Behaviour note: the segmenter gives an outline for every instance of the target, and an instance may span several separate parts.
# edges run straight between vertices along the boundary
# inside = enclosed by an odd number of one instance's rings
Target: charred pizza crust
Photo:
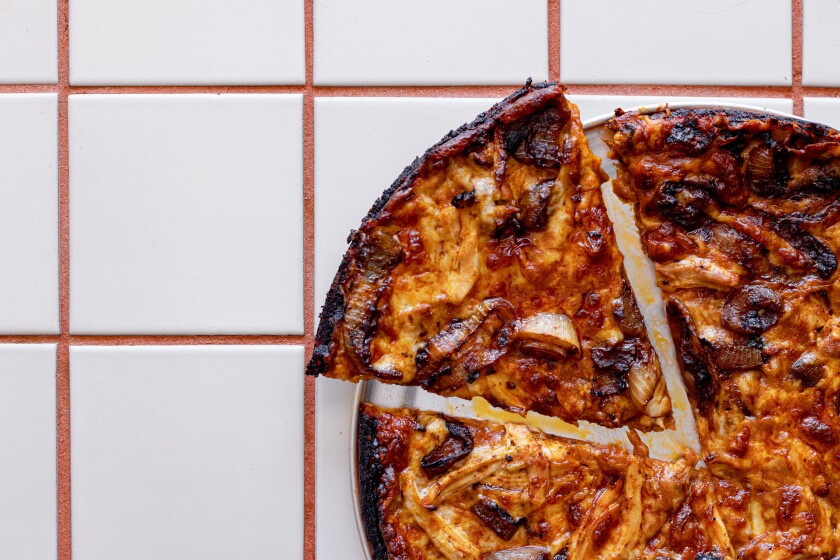
[[[615,193],[633,204],[644,248],[654,262],[680,366],[694,411],[705,461],[714,477],[714,490],[738,558],[827,558],[840,551],[837,528],[840,517],[840,294],[836,261],[840,250],[840,132],[821,125],[767,115],[717,110],[696,111],[676,110],[647,115],[619,114],[609,124],[612,153],[619,162]]]
[[[354,381],[373,378],[390,383],[418,385],[438,394],[468,398],[480,395],[495,405],[521,414],[531,410],[570,421],[587,420],[607,426],[631,425],[647,431],[672,425],[670,403],[661,370],[625,273],[599,188],[605,177],[587,144],[576,109],[563,95],[563,87],[552,83],[529,84],[468,124],[452,132],[404,171],[375,204],[358,230],[351,233],[348,249],[326,299],[307,373]]]
[[[694,469],[693,457],[671,463],[649,459],[637,435],[634,454],[616,445],[595,445],[544,434],[522,425],[452,418],[435,413],[404,409],[391,411],[363,403],[359,418],[359,474],[364,523],[374,560],[435,560],[445,558],[499,560],[575,560],[631,558],[712,560],[732,557],[728,538],[723,527],[708,471]]]

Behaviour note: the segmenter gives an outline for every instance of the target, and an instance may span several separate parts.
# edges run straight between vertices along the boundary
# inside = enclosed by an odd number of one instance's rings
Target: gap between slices
[[[662,372],[625,271],[600,189],[607,178],[588,145],[576,108],[564,97],[562,85],[530,84],[449,136],[416,161],[377,202],[361,226],[349,239],[350,245],[327,297],[307,373],[348,380],[375,379],[387,383],[420,386],[433,393],[464,398],[482,397],[499,408],[521,414],[531,411],[575,423],[582,420],[608,427],[630,426],[646,431],[673,428],[671,404]]]

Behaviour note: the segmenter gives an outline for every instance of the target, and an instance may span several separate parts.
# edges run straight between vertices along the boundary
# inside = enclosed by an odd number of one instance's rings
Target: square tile
[[[203,0],[70,0],[70,77],[72,85],[79,85],[302,84],[305,80],[304,49],[304,0]]]
[[[320,97],[315,100],[315,307],[317,316],[347,246],[347,237],[351,230],[358,227],[372,205],[408,165],[452,129],[456,128],[492,106],[498,100],[482,98],[340,98]]]
[[[0,177],[0,239],[4,240],[0,247],[0,309],[0,334],[55,334],[59,331],[58,189],[58,107],[56,94],[0,94]]]
[[[628,109],[643,106],[655,107],[667,103],[688,103],[707,104],[726,103],[747,105],[779,112],[792,113],[793,109],[792,99],[780,98],[723,97],[654,96],[648,95],[572,95],[568,98],[579,107],[582,119],[586,120],[613,113],[616,108]]]
[[[303,554],[303,348],[295,346],[169,346],[101,347],[83,346],[70,349],[71,382],[72,554],[76,560],[180,560],[190,558],[208,560],[301,558]]]
[[[803,101],[804,103],[804,118],[811,120],[833,127],[840,130],[840,99],[836,98],[823,98],[805,97]]]
[[[0,83],[13,84],[53,84],[58,82],[58,47],[57,1],[53,0],[6,0],[0,7]]]
[[[548,70],[547,21],[547,0],[518,0],[513,10],[508,0],[412,0],[396,2],[392,0],[314,0],[314,82],[323,85],[432,85],[523,84],[528,77],[538,80],[546,79]]]
[[[791,39],[791,2],[786,0],[652,0],[564,0],[561,4],[560,62],[561,80],[566,83],[626,84],[775,85],[790,85],[792,72]]]
[[[301,334],[303,329],[302,97],[298,95],[74,95],[69,101],[71,260],[70,329],[76,334]]]
[[[56,345],[0,345],[0,496],[0,557],[6,559],[52,560],[57,557],[56,436]]]
[[[837,61],[840,56],[840,36],[837,31],[837,25],[840,20],[840,0],[803,0],[802,6],[803,14],[803,57],[802,80],[804,86],[840,86],[840,71],[838,71]]]

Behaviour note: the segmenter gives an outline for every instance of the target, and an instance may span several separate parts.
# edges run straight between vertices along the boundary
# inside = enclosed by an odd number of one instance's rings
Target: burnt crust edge
[[[371,414],[364,405],[360,405],[358,420],[357,453],[357,470],[359,481],[359,499],[363,524],[372,555],[373,560],[388,560],[389,556],[383,535],[381,531],[382,513],[380,506],[380,487],[383,482],[384,466],[381,461],[377,437],[378,427],[378,421],[375,415]]]
[[[349,245],[328,292],[321,312],[312,355],[305,371],[306,375],[317,376],[325,373],[329,368],[331,356],[335,348],[334,334],[344,316],[344,297],[340,288],[347,277],[350,267],[364,244],[365,237],[362,231],[382,215],[387,203],[398,194],[407,192],[426,169],[433,164],[461,152],[472,142],[489,133],[496,125],[508,123],[522,116],[537,111],[565,93],[565,87],[555,82],[544,82],[532,84],[530,78],[524,86],[476,117],[473,121],[451,131],[404,170],[388,189],[378,198],[362,221],[358,230],[351,231],[348,240]]]

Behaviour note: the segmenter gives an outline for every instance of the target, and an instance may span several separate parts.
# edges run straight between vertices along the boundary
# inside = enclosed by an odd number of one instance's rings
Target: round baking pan
[[[651,341],[658,353],[672,400],[675,430],[640,435],[649,447],[653,457],[672,460],[680,456],[684,447],[700,450],[695,425],[679,372],[671,338],[663,310],[661,295],[656,285],[653,264],[643,252],[630,206],[618,200],[610,186],[616,173],[604,139],[604,124],[615,115],[609,113],[584,121],[583,126],[592,152],[601,158],[602,167],[611,179],[602,186],[606,207],[614,226],[617,241],[624,258],[624,264],[646,322]],[[584,422],[577,427],[559,420],[532,413],[524,417],[499,410],[480,400],[468,401],[457,398],[445,398],[425,391],[418,387],[385,384],[374,381],[362,381],[355,390],[353,412],[350,419],[350,460],[349,471],[357,529],[367,558],[372,559],[361,514],[357,454],[358,409],[361,403],[368,402],[387,407],[431,410],[450,415],[504,421],[522,422],[546,432],[598,443],[617,443],[631,448],[624,429],[610,429]],[[667,109],[718,110],[742,111],[753,114],[768,115],[803,121],[807,120],[789,114],[748,105],[682,102],[629,108],[624,112],[656,113]]]

